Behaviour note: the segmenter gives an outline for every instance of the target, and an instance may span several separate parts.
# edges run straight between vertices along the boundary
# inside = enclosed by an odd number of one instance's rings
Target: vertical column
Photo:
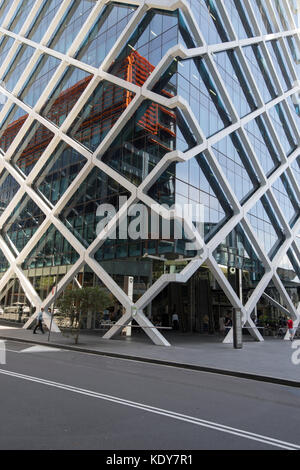
[[[133,300],[133,293],[134,277],[132,276],[125,276],[124,281],[124,290],[125,292],[128,296],[131,301]],[[131,336],[132,334],[131,321],[126,328],[126,336]]]

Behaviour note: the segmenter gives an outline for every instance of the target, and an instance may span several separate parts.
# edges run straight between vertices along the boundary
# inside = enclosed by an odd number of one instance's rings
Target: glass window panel
[[[67,266],[75,263],[79,257],[78,253],[74,249],[69,243],[53,225],[51,225],[25,260],[22,265],[22,270],[28,275],[28,270],[31,269],[34,271],[30,274],[35,277],[40,273],[35,269],[50,266]]]
[[[15,3],[17,7],[18,0],[4,0],[0,8],[0,24],[2,24],[5,19],[5,18],[13,3]]]
[[[13,157],[14,164],[26,175],[28,175],[47,147],[54,135],[50,130],[41,124],[36,120],[30,127],[21,141],[16,150]]]
[[[20,186],[19,185],[14,179],[7,171],[3,171],[0,176],[0,214],[1,216],[3,212],[11,201],[18,190]]]
[[[286,91],[292,87],[292,84],[290,78],[289,68],[287,64],[281,47],[279,41],[274,40],[272,41],[268,41],[266,44],[272,59],[273,64],[275,68],[276,74],[280,81],[284,91]]]
[[[140,184],[143,180],[163,157],[166,153],[176,150],[186,151],[196,145],[196,141],[183,115],[179,109],[169,109],[147,100],[140,107],[108,149],[100,159],[106,163],[135,184]]]
[[[229,41],[230,40],[229,35],[226,29],[223,21],[217,6],[217,2],[213,0],[188,0],[188,4],[189,4],[193,12],[197,22],[204,37],[207,43],[211,44]]]
[[[70,128],[68,134],[92,151],[95,151],[106,135],[112,128],[131,101],[133,97],[132,93],[109,82],[102,81],[94,91],[85,105],[79,113]]]
[[[97,168],[94,168],[68,203],[59,216],[61,220],[66,226],[79,240],[86,247],[90,245],[97,236],[96,230],[101,218],[97,213],[98,207],[103,204],[111,204],[117,212],[123,203],[121,196],[129,197],[129,193],[121,185]]]
[[[5,60],[7,55],[11,48],[14,43],[14,38],[6,36],[2,36],[2,37],[0,40],[0,62],[2,65]]]
[[[265,0],[250,0],[252,8],[253,8],[255,16],[261,30],[262,34],[271,34],[276,31],[276,29],[271,20],[271,19]]]
[[[27,18],[35,2],[35,0],[22,0],[20,3],[19,7],[10,24],[8,29],[16,34],[19,33],[23,26],[23,25]]]
[[[54,206],[59,200],[83,167],[86,162],[85,158],[73,148],[63,142],[61,142],[52,154],[40,172],[34,185]]]
[[[61,22],[56,29],[52,36],[49,47],[50,47],[62,53],[66,53],[73,42],[78,33],[85,22],[89,15],[95,5],[95,0],[73,0],[67,12]]]
[[[0,148],[6,152],[10,145],[13,141],[26,120],[28,115],[24,110],[16,105],[12,105],[0,125]]]
[[[45,219],[45,215],[37,205],[26,195],[24,195],[20,202],[16,206],[8,220],[7,220],[3,229],[3,235],[10,247],[18,251],[15,253],[21,252],[28,242]]]
[[[217,64],[227,90],[240,117],[242,117],[258,108],[251,90],[251,88],[241,66],[237,54],[232,50],[215,54],[214,53],[214,58]]]
[[[34,20],[27,36],[31,40],[36,42],[40,42],[45,33],[58,10],[61,5],[61,0],[46,0],[39,10]]]
[[[290,125],[289,126],[289,121],[285,111],[282,105],[279,104],[269,110],[269,115],[271,119],[276,132],[282,146],[287,155],[289,155],[295,150],[297,146],[296,141],[297,141],[293,131]]]
[[[166,204],[170,207],[175,204],[182,206],[189,204],[195,207],[195,203],[202,205],[203,217],[204,217],[202,231],[207,242],[233,214],[232,209],[208,163],[204,155],[202,154],[186,162],[182,163],[173,163],[168,168],[159,178],[150,189],[148,193],[153,199],[161,204]],[[185,195],[181,194],[183,186],[182,176],[186,184],[184,189]]]
[[[258,89],[261,94],[264,101],[266,103],[275,98],[276,98],[277,94],[275,85],[265,59],[260,45],[255,45],[251,46],[247,46],[243,48],[244,53],[248,61],[252,73],[255,78],[256,84]]]
[[[34,107],[34,106],[43,92],[56,70],[61,61],[52,56],[46,55],[48,54],[43,54],[32,73],[20,94],[20,99],[25,102],[28,106]]]
[[[192,38],[189,34],[182,16],[180,12],[163,12],[155,10],[150,10],[145,16],[117,59],[110,68],[109,72],[121,78],[137,85],[142,86],[158,64],[167,51],[179,42],[179,36],[181,35],[182,40],[187,47],[195,47]]]
[[[261,200],[257,202],[255,206],[251,209],[247,215],[252,226],[263,248],[270,258],[272,259],[275,255],[284,239],[283,230],[276,217],[269,201],[267,197],[263,196]]]
[[[241,39],[255,36],[255,33],[247,12],[246,8],[244,7],[243,0],[225,0],[224,2],[229,16],[236,34],[239,39]]]
[[[264,118],[260,116],[254,120],[250,121],[245,127],[245,129],[252,145],[257,158],[266,174],[268,176],[278,167],[280,163],[280,159],[275,144],[274,144],[269,132]]]
[[[35,49],[29,46],[20,46],[15,56],[11,61],[8,67],[7,72],[3,79],[8,90],[12,92],[14,88],[29,62],[35,51]]]
[[[93,76],[76,67],[70,66],[66,70],[63,76],[42,109],[41,114],[45,117],[53,122],[58,126],[62,124],[89,83]]]
[[[213,147],[214,151],[223,170],[235,194],[241,202],[245,202],[259,186],[259,181],[245,150],[240,139],[236,133],[234,133],[218,142]]]
[[[185,99],[189,104],[205,135],[210,136],[223,129],[231,124],[231,117],[222,99],[221,94],[209,72],[204,60],[199,58],[184,60],[176,58],[154,87],[153,91],[162,95],[168,98],[178,95]]]
[[[249,292],[249,288],[255,288],[265,273],[265,269],[254,248],[245,233],[241,225],[238,225],[223,241],[214,252],[213,255],[218,264],[228,268],[233,267],[241,269],[243,271],[242,282],[243,291],[244,295],[242,300],[244,304],[248,301],[249,297],[245,294]],[[228,278],[228,270],[225,270],[225,274]]]
[[[130,7],[126,5],[117,5],[111,4],[104,8],[92,29],[86,38],[83,45],[80,49],[76,56],[76,58],[95,67],[99,67],[125,28],[132,16],[135,10],[135,7]]]
[[[281,177],[276,180],[272,187],[274,191],[274,194],[283,213],[287,221],[293,226],[295,221],[295,215],[298,216],[300,207],[294,192],[287,176],[284,173]]]
[[[277,19],[282,30],[287,30],[292,29],[288,19],[285,7],[285,1],[279,0],[271,0]]]

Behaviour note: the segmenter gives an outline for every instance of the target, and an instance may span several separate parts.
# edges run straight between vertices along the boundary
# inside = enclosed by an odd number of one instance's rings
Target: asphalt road
[[[213,374],[67,351],[39,351],[36,346],[30,351],[31,345],[7,341],[6,346],[6,364],[0,365],[0,449],[81,450],[120,450],[124,449],[189,450],[265,450],[300,449],[300,389]]]

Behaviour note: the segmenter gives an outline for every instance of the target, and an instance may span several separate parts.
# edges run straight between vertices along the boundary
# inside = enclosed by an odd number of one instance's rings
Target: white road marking
[[[61,350],[57,348],[44,346],[40,345],[38,345],[27,348],[17,352],[22,353],[26,353],[43,352],[56,352]]]
[[[275,447],[277,447],[289,450],[300,450],[300,445],[280,440],[270,437],[246,431],[217,423],[163,409],[124,399],[117,397],[96,392],[76,387],[69,385],[47,380],[40,378],[26,375],[3,369],[0,369],[0,374],[1,374],[41,384],[60,389],[103,400],[138,409],[189,423],[229,434],[263,443]]]

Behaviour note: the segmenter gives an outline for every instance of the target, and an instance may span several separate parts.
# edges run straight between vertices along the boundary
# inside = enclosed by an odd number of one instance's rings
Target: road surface
[[[81,450],[145,450],[178,450],[265,450],[300,449],[300,389],[201,372],[62,350],[50,349],[29,344],[6,341],[6,364],[0,364],[0,408],[1,412],[0,431],[0,449]]]

